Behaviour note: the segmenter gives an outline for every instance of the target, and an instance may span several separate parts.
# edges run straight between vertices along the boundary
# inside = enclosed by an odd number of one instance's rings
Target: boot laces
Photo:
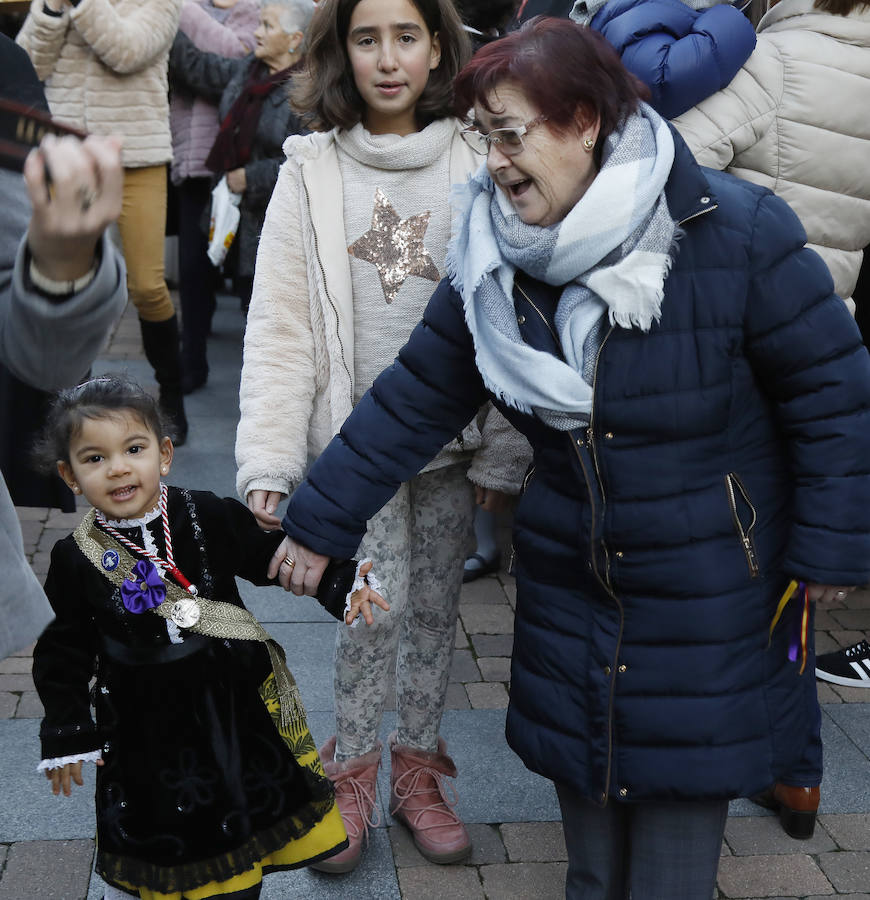
[[[349,837],[355,838],[362,834],[367,841],[370,827],[375,828],[380,825],[381,817],[373,791],[369,790],[365,783],[361,781],[352,774],[348,773],[336,777],[334,781],[334,789],[337,801],[344,825]],[[356,821],[357,816],[361,823],[361,828]]]
[[[411,810],[416,820],[414,827],[420,831],[447,826],[452,826],[461,821],[453,810],[458,802],[459,796],[454,784],[449,783],[449,793],[444,774],[438,770],[424,765],[409,768],[394,781],[393,791],[399,802],[393,811],[395,813],[414,797],[422,795],[431,795],[433,792],[432,781],[440,797],[427,805]],[[417,824],[426,812],[438,813],[446,821]]]

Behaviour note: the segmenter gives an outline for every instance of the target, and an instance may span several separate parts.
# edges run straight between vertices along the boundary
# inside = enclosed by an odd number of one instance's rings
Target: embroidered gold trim
[[[194,596],[172,582],[165,581],[166,599],[151,611],[169,620],[178,601],[195,602],[200,612],[199,621],[185,630],[218,639],[233,639],[257,641],[266,644],[277,686],[281,712],[281,723],[284,727],[305,722],[305,712],[295,679],[287,667],[284,650],[269,634],[248,610],[230,603],[212,600],[203,596]],[[119,588],[137,561],[128,550],[110,535],[95,526],[95,509],[90,509],[73,533],[74,539],[85,557],[114,585]],[[119,564],[110,572],[101,565],[104,552],[110,548],[119,555]]]

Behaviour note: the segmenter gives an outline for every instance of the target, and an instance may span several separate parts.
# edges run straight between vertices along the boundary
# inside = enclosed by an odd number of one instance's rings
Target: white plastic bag
[[[224,175],[212,191],[212,198],[209,228],[209,243],[207,252],[210,260],[214,266],[219,267],[223,262],[235,236],[240,216],[239,205],[242,196],[231,191]]]

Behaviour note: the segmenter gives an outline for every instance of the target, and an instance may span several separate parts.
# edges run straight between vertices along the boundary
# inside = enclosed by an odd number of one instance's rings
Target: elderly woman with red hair
[[[474,110],[466,138],[486,162],[456,194],[458,219],[445,278],[396,362],[378,378],[292,497],[282,525],[288,535],[271,563],[293,559],[280,578],[296,594],[313,592],[329,556],[351,556],[375,511],[491,398],[528,439],[535,452],[515,518],[517,600],[507,740],[528,767],[556,782],[568,851],[567,897],[708,900],[714,888],[729,799],[754,794],[777,780],[805,748],[808,717],[819,716],[813,672],[812,613],[814,600],[841,595],[870,578],[870,359],[825,267],[786,204],[765,189],[698,166],[678,134],[643,101],[647,93],[599,34],[563,20],[541,19],[479,51],[456,81],[457,110]]]

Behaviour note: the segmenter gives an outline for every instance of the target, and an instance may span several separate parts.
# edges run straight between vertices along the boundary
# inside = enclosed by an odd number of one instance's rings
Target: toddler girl
[[[97,871],[108,884],[146,900],[198,900],[230,894],[236,900],[258,897],[264,871],[295,867],[340,851],[347,843],[329,780],[324,776],[295,683],[280,647],[243,606],[234,577],[265,585],[268,563],[283,535],[261,531],[251,513],[238,501],[164,485],[174,455],[154,399],[133,384],[113,378],[100,378],[59,394],[49,414],[38,455],[53,460],[67,485],[93,505],[75,532],[54,545],[45,589],[57,617],[35,645],[33,676],[46,713],[40,730],[43,769],[55,793],[70,794],[71,782],[82,785],[81,762],[96,761]],[[385,601],[365,584],[349,598],[348,620]]]

